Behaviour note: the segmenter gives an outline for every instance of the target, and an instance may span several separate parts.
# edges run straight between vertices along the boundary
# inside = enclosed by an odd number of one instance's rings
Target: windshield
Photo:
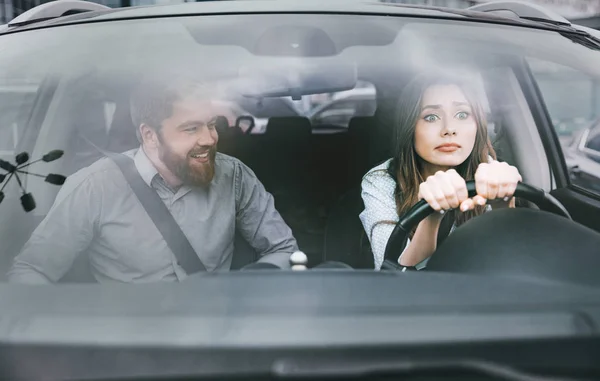
[[[4,281],[43,283],[77,281],[137,283],[184,280],[190,272],[239,270],[250,264],[288,268],[293,265],[312,267],[328,261],[344,262],[355,268],[380,270],[387,239],[403,211],[419,199],[417,183],[397,181],[404,167],[408,176],[423,176],[426,170],[458,168],[469,160],[478,163],[493,159],[510,164],[527,183],[549,191],[557,186],[554,160],[565,160],[562,165],[587,173],[568,181],[594,194],[600,194],[598,158],[577,149],[582,144],[589,151],[598,146],[580,139],[599,136],[594,125],[599,109],[600,51],[564,33],[523,27],[435,19],[366,15],[270,14],[238,15],[233,14],[111,21],[54,27],[0,36],[0,165],[4,172],[0,206],[1,276]],[[418,85],[413,79],[431,75],[446,79],[432,82],[418,96],[406,95]],[[557,159],[546,151],[546,142],[559,139],[564,154]],[[401,152],[420,155],[412,168],[401,159]],[[426,141],[443,141],[428,157]],[[450,130],[445,120],[459,121],[465,130]],[[307,257],[293,262],[288,257],[298,250]],[[443,130],[458,140],[439,140]],[[544,129],[542,120],[548,120],[550,129]],[[369,182],[374,173],[384,176]],[[457,217],[456,228],[465,221]]]

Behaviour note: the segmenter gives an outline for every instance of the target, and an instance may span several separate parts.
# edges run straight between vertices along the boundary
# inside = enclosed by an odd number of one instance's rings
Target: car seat
[[[237,125],[230,126],[226,117],[222,116],[218,116],[216,122],[216,127],[218,134],[219,141],[218,142],[218,151],[224,154],[231,156],[240,158],[239,155],[240,154],[239,150],[243,131]]]
[[[269,119],[265,139],[265,146],[261,147],[262,155],[261,166],[264,170],[261,179],[268,190],[275,196],[277,201],[278,196],[285,197],[288,202],[296,203],[294,199],[298,200],[307,194],[309,180],[307,172],[311,158],[311,126],[307,117],[273,117]]]
[[[340,197],[331,210],[327,220],[324,241],[323,262],[330,261],[342,262],[358,269],[374,269],[374,264],[373,257],[369,241],[359,217],[360,213],[364,210],[364,204],[361,195],[361,187],[358,185],[353,187]]]
[[[348,177],[351,184],[355,184],[361,181],[362,177],[370,168],[370,163],[371,141],[370,137],[375,127],[375,119],[372,117],[353,117],[350,121],[348,130],[349,138],[348,155],[347,153],[348,163]]]

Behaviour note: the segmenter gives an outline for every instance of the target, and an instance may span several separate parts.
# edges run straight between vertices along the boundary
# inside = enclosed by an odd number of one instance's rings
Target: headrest
[[[369,129],[374,125],[375,121],[375,117],[365,116],[355,116],[350,119],[349,126],[349,133],[358,132],[364,132]]]
[[[215,121],[216,129],[219,130],[223,130],[229,128],[229,122],[227,118],[224,116],[220,115],[216,117]]]
[[[310,137],[312,129],[309,119],[305,117],[271,117],[268,122],[266,131],[267,135],[280,137],[295,138]]]

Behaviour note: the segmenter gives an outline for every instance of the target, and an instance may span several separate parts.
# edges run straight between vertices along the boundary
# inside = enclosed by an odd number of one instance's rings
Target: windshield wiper
[[[575,43],[586,47],[593,50],[600,50],[600,42],[595,37],[590,35],[585,32],[578,33],[567,32],[569,33],[558,32],[563,36]]]
[[[282,359],[273,363],[272,374],[279,378],[309,378],[332,377],[371,377],[375,375],[444,375],[451,376],[467,374],[489,376],[499,380],[516,381],[584,381],[580,379],[552,377],[547,375],[538,375],[521,371],[510,366],[493,362],[473,359],[437,361],[388,361],[384,360],[363,362],[358,361],[338,362],[323,360],[322,363],[310,361],[299,362],[293,359]]]

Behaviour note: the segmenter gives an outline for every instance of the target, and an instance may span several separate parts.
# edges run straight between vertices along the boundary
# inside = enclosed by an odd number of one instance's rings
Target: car
[[[462,10],[371,1],[277,0],[211,1],[111,9],[91,2],[61,0],[42,4],[14,18],[0,34],[0,97],[0,132],[11,138],[0,161],[0,337],[2,357],[0,372],[5,379],[402,379],[599,379],[600,336],[600,197],[595,149],[598,128],[577,122],[562,129],[561,122],[596,120],[600,72],[600,39],[597,34],[535,5],[497,0]],[[236,236],[231,271],[196,272],[179,282],[138,283],[128,250],[115,251],[109,262],[130,270],[135,286],[104,276],[101,264],[85,248],[49,286],[12,284],[6,275],[15,257],[33,242],[53,242],[35,232],[40,225],[76,230],[81,226],[73,219],[60,224],[45,217],[66,198],[63,182],[77,181],[93,163],[140,146],[131,113],[133,91],[144,78],[158,78],[174,72],[213,89],[211,96],[239,105],[237,113],[212,117],[219,130],[253,123],[254,118],[267,119],[262,133],[223,133],[218,148],[245,164],[273,197],[276,207],[298,241],[299,251],[289,255],[290,269],[251,269],[257,254]],[[421,200],[397,220],[386,247],[389,255],[377,271],[369,236],[358,217],[363,210],[362,176],[393,156],[398,117],[409,111],[399,106],[401,91],[422,72],[466,76],[475,86],[474,97],[488,119],[491,142],[499,160],[517,167],[523,179],[515,191],[520,207],[489,211],[461,225],[437,247],[424,271],[411,271],[397,262],[408,233],[434,211]],[[364,82],[375,91],[366,97],[376,105],[372,116],[352,116],[346,127],[316,132],[307,112],[335,98],[362,91]],[[129,207],[108,198],[91,217],[90,230],[61,239],[54,246],[85,241],[83,236],[100,235],[100,219],[115,229],[122,241],[145,247],[160,231],[137,231],[137,237],[127,234],[106,207],[125,213]],[[297,106],[298,116],[281,104],[263,115],[241,105],[241,99],[288,101]],[[64,252],[49,248],[38,254],[49,263],[56,263]],[[575,164],[585,173],[585,182],[574,179]],[[74,212],[89,213],[85,198]],[[475,184],[467,182],[471,197],[476,193]],[[565,138],[577,141],[571,152]],[[132,191],[124,185],[118,195]]]

